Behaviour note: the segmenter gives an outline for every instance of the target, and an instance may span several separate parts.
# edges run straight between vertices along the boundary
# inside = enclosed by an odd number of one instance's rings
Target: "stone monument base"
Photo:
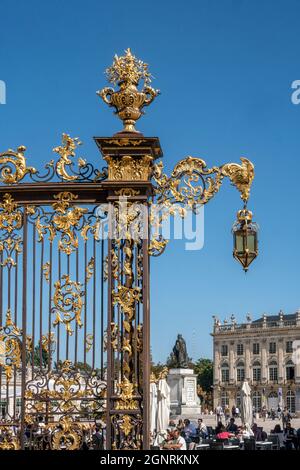
[[[200,400],[197,394],[197,376],[192,369],[187,369],[179,368],[177,369],[170,369],[167,378],[167,382],[170,388],[170,405],[171,415],[182,416],[189,416],[189,417],[201,414],[201,407]]]

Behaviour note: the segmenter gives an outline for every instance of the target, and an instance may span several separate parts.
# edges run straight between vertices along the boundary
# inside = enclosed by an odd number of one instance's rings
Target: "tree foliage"
[[[207,392],[211,392],[213,384],[213,363],[210,359],[206,358],[199,358],[193,366],[194,370],[194,373],[197,374],[197,382],[203,391]]]

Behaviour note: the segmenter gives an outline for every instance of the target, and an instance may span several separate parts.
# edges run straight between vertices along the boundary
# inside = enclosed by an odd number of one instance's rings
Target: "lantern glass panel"
[[[243,232],[242,230],[238,230],[235,235],[236,244],[236,248],[237,252],[243,252],[244,250],[244,241]]]
[[[251,253],[255,251],[255,238],[256,238],[254,233],[252,232],[250,233],[248,233],[247,240],[247,247]]]

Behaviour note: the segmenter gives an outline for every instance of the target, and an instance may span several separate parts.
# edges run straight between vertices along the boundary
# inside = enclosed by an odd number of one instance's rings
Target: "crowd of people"
[[[282,425],[276,424],[269,434],[255,422],[251,427],[249,423],[237,425],[237,419],[240,415],[239,410],[235,408],[229,416],[225,413],[222,414],[216,410],[217,423],[215,427],[209,426],[205,423],[205,418],[199,418],[196,424],[188,419],[179,419],[178,422],[171,420],[167,430],[158,433],[152,441],[152,446],[157,449],[188,450],[192,450],[202,443],[214,441],[227,443],[231,440],[241,448],[246,448],[245,441],[267,442],[273,437],[277,437],[278,449],[296,450],[300,450],[300,429],[295,429],[292,425],[292,416],[286,408],[281,412]]]
[[[254,420],[257,417],[264,419],[262,420],[270,419],[275,420],[276,418],[280,420],[290,421],[292,419],[292,415],[287,408],[283,408],[279,405],[276,410],[271,408],[269,411],[265,405],[259,410],[257,412],[253,406],[253,416]],[[218,421],[224,418],[226,422],[232,417],[236,418],[240,417],[240,410],[238,406],[233,405],[230,411],[230,407],[223,407],[219,404],[214,411]],[[211,411],[205,410],[204,414],[208,414],[213,415],[214,413]]]

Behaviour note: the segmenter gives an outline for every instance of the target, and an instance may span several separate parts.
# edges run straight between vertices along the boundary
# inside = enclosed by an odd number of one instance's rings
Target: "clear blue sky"
[[[182,241],[171,242],[163,257],[152,260],[152,348],[154,360],[164,360],[170,351],[179,331],[188,341],[188,352],[194,359],[200,356],[211,356],[211,340],[212,314],[228,318],[233,312],[241,322],[249,311],[255,318],[265,312],[275,315],[281,308],[288,314],[299,308],[299,233],[300,107],[291,103],[291,83],[300,77],[299,34],[300,2],[295,0],[207,0],[131,2],[90,0],[78,1],[1,0],[0,54],[0,78],[7,84],[7,104],[0,106],[0,151],[23,144],[27,145],[30,164],[36,166],[53,157],[52,148],[59,143],[62,131],[81,137],[84,143],[83,156],[102,165],[92,137],[96,135],[111,135],[121,128],[119,122],[94,93],[106,84],[103,70],[111,63],[114,53],[120,54],[129,46],[135,54],[150,64],[155,80],[152,84],[163,92],[139,123],[139,128],[147,136],[159,135],[164,152],[164,162],[168,171],[180,159],[189,154],[204,157],[209,165],[238,161],[241,154],[255,162],[256,174],[250,205],[260,226],[260,255],[246,276],[232,257],[231,225],[241,204],[238,193],[227,182],[218,194],[205,208],[205,247],[199,252],[185,252]]]

